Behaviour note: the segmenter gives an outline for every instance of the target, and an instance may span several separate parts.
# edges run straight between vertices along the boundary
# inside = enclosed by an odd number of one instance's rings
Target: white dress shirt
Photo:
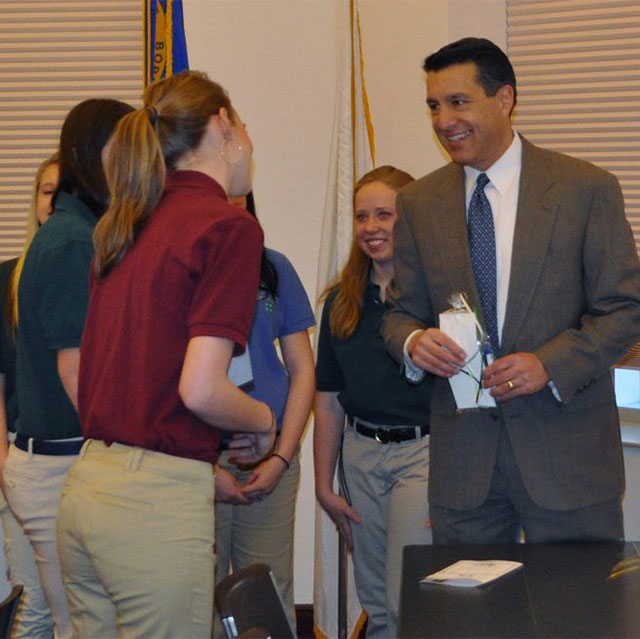
[[[522,145],[519,135],[515,133],[512,143],[505,152],[485,173],[490,181],[485,188],[485,193],[491,206],[495,230],[497,277],[497,316],[499,340],[502,341],[502,331],[505,317],[510,276],[513,241],[516,220],[522,159]],[[464,167],[467,216],[470,201],[476,185],[477,177],[483,172],[470,167]]]

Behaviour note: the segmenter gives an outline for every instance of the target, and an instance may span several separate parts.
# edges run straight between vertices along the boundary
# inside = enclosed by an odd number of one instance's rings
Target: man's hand
[[[483,376],[483,387],[491,389],[491,395],[500,402],[504,402],[515,397],[534,393],[543,388],[549,380],[549,376],[541,360],[534,353],[520,352],[497,359],[485,369]]]
[[[429,328],[414,335],[407,346],[408,352],[414,364],[419,367],[438,376],[448,378],[458,373],[465,364],[466,353],[458,344],[442,331],[436,328]]]

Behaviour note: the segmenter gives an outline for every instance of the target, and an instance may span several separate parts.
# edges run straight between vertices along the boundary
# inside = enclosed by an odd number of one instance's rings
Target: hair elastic
[[[145,108],[148,110],[150,123],[151,123],[154,128],[156,128],[158,120],[160,116],[157,110],[154,106],[150,105],[149,105]]]

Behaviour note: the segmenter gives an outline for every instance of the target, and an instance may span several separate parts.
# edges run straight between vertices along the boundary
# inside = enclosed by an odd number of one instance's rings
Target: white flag
[[[329,170],[325,202],[319,261],[317,299],[330,282],[334,281],[339,270],[345,264],[350,249],[353,226],[353,189],[357,180],[374,167],[374,142],[365,86],[357,0],[345,0],[342,4],[343,47],[336,101]],[[321,507],[317,504],[315,534],[314,614],[314,632],[317,638],[338,637],[338,534],[335,525]],[[347,636],[356,638],[365,619],[355,590],[352,561],[349,554],[346,586]]]

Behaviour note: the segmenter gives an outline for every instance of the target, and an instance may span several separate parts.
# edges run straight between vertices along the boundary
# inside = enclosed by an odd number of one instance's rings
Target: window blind
[[[514,119],[515,128],[536,144],[587,160],[615,174],[620,182],[625,199],[626,213],[640,251],[640,2],[636,0],[507,0],[507,49],[518,79],[518,102]],[[627,365],[640,367],[640,344],[623,361]]]
[[[635,0],[507,0],[508,52],[518,78],[518,102],[514,122],[516,128],[535,143],[587,160],[614,173],[620,181],[625,198],[627,215],[640,250],[640,3]]]
[[[84,99],[95,97],[117,98],[138,107],[142,90],[142,3],[138,0],[89,0],[75,1],[21,0],[17,2],[1,1],[0,6],[0,261],[18,255],[23,243],[34,175],[38,165],[56,149],[61,125],[69,109]]]

